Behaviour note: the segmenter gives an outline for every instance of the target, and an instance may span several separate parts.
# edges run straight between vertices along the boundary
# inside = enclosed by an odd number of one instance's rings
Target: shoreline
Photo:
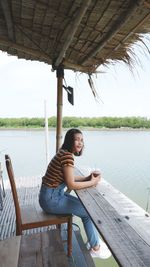
[[[128,127],[114,128],[107,128],[103,127],[103,128],[85,127],[76,127],[75,128],[79,128],[84,131],[150,131],[150,128],[132,128]],[[0,128],[0,131],[43,131],[46,129],[42,128]],[[49,127],[48,130],[52,131],[56,131],[56,128],[53,127]],[[64,128],[61,130],[66,131],[71,128],[73,128],[75,127],[70,127],[68,128]]]

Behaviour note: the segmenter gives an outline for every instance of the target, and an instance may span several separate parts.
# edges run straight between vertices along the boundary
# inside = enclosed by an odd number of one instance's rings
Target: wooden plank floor
[[[0,240],[2,240],[10,237],[15,236],[15,214],[14,205],[9,185],[9,182],[6,191],[6,196],[4,199],[4,208],[0,213]],[[69,266],[70,267],[94,267],[95,265],[92,258],[91,258],[90,254],[86,248],[80,233],[79,229],[75,226],[73,226],[73,250],[72,257],[68,258]],[[21,205],[26,204],[31,204],[35,201],[37,201],[39,189],[40,189],[40,185],[41,179],[38,177],[22,177],[18,179],[17,180],[17,187],[19,199]],[[25,236],[26,235],[32,233],[38,233],[42,231],[46,231],[48,229],[55,228],[55,226],[48,226],[50,227],[46,227],[24,231]],[[65,224],[62,230],[62,236],[65,240],[66,239],[66,235]],[[66,250],[65,244],[67,243],[64,243],[64,249]]]

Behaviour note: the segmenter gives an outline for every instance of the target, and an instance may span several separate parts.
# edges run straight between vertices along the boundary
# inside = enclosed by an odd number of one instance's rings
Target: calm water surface
[[[83,155],[75,158],[76,164],[85,167],[100,168],[104,178],[109,182],[144,208],[146,207],[147,196],[150,185],[150,131],[117,131],[83,131],[85,144]],[[29,176],[43,174],[46,168],[45,136],[43,131],[4,131],[0,131],[0,159],[5,173],[4,154],[8,153],[12,158],[16,176]],[[49,131],[49,142],[50,158],[55,154],[55,131]]]
[[[150,185],[150,131],[118,131],[115,130],[111,131],[83,131],[85,144],[84,152],[81,157],[76,157],[76,164],[83,167],[100,168],[101,171],[104,178],[114,186],[125,194],[145,209],[146,207]],[[8,153],[12,159],[16,176],[24,176],[43,175],[46,168],[45,138],[44,131],[21,131],[11,130],[5,131],[6,130],[0,131],[0,162],[2,163],[5,180],[7,177],[5,169],[4,154]],[[49,140],[50,158],[55,154],[55,131],[49,131]],[[110,267],[117,266],[113,259],[98,262],[95,266],[108,266]]]

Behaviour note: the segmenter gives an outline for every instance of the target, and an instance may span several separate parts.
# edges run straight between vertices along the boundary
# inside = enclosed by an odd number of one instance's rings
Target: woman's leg
[[[70,213],[75,215],[81,218],[83,223],[84,227],[87,237],[89,244],[90,242],[91,247],[94,247],[100,244],[100,240],[99,235],[93,223],[85,209],[82,204],[78,198],[67,193],[65,193],[64,196],[61,197],[61,201],[59,201],[59,203],[56,209],[55,208],[55,213]]]
[[[42,186],[40,191],[39,198],[39,202],[41,207],[44,211],[48,213],[61,214],[66,214],[66,213],[75,215],[81,218],[83,223],[86,234],[91,247],[94,247],[100,244],[100,241],[98,233],[88,214],[78,198],[67,193],[65,193],[65,195],[63,190],[57,190]]]

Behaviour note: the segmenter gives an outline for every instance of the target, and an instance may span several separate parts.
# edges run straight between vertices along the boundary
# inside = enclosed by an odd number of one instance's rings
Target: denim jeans
[[[41,207],[45,212],[55,214],[71,214],[80,217],[83,223],[84,227],[87,237],[89,243],[90,243],[91,247],[93,247],[100,244],[100,240],[99,235],[93,223],[85,209],[80,201],[77,197],[73,196],[68,193],[64,192],[64,189],[66,185],[67,184],[63,183],[55,189],[56,188],[50,188],[44,185],[41,186],[41,188],[39,196],[39,202]]]

